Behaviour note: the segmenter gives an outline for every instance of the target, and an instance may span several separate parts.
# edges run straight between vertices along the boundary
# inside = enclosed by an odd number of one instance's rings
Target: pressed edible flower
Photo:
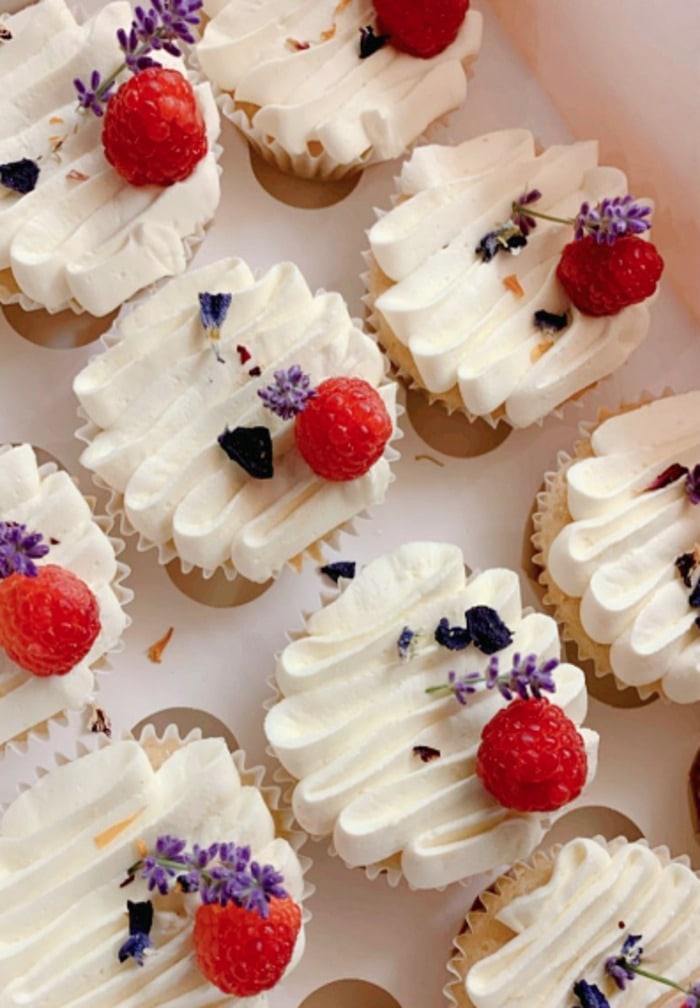
[[[129,958],[135,959],[139,966],[144,966],[144,956],[147,950],[153,946],[150,936],[153,920],[153,905],[151,901],[133,902],[127,900],[127,907],[129,918],[129,936],[119,949],[118,956],[120,962],[124,962]]]
[[[15,572],[34,578],[37,574],[37,567],[33,561],[44,557],[49,551],[49,546],[41,541],[43,537],[42,533],[28,531],[26,525],[15,522],[0,521],[0,579],[8,577]]]
[[[418,756],[422,762],[427,763],[439,758],[441,754],[440,750],[430,746],[422,745],[414,745],[412,749],[413,754]]]
[[[689,472],[688,468],[678,463],[673,463],[654,479],[650,485],[645,488],[645,492],[661,489],[675,482]]]
[[[104,81],[97,70],[93,70],[87,84],[77,77],[73,82],[77,93],[79,107],[91,111],[98,116],[103,116],[105,106],[112,95],[112,90],[119,75],[126,69],[136,73],[149,67],[161,65],[148,54],[161,49],[174,56],[181,56],[180,42],[193,43],[195,39],[191,30],[200,20],[196,12],[202,7],[203,0],[152,0],[152,6],[147,10],[138,5],[134,10],[134,18],[128,31],[120,27],[116,34],[119,46],[125,56],[123,61]]]
[[[498,655],[491,656],[485,675],[474,671],[459,677],[455,671],[449,671],[447,683],[427,688],[426,693],[453,692],[458,702],[463,705],[467,704],[470,695],[474,694],[479,686],[484,685],[486,689],[496,689],[509,702],[515,694],[525,700],[531,696],[539,699],[543,691],[548,692],[555,692],[557,687],[551,674],[559,663],[558,659],[551,659],[538,665],[537,654],[529,654],[523,658],[518,652],[512,656],[512,664],[508,671],[500,671]]]
[[[217,344],[221,336],[221,328],[225,321],[233,296],[229,293],[218,293],[200,292],[198,296],[200,308],[200,322],[212,344],[217,360],[223,363],[223,359],[220,355]]]
[[[593,207],[586,201],[582,204],[575,219],[575,239],[580,239],[587,235],[592,235],[598,243],[613,244],[617,238],[629,234],[640,234],[651,228],[650,216],[652,212],[651,206],[635,202],[632,196],[628,194],[622,197],[605,198]]]
[[[528,212],[527,207],[541,198],[541,192],[535,188],[526,192],[517,200],[513,206],[512,222],[520,231],[526,237],[536,226],[536,221],[532,215]]]
[[[561,314],[550,312],[544,309],[539,309],[534,313],[533,320],[535,327],[540,330],[550,332],[559,332],[568,325],[569,319],[567,312]]]
[[[511,643],[513,635],[492,607],[482,605],[472,607],[465,612],[465,627],[451,626],[445,617],[440,620],[435,632],[435,641],[451,650],[462,650],[471,643],[485,654],[492,654],[506,647]]]
[[[361,59],[367,58],[382,48],[389,41],[389,35],[385,34],[375,34],[374,29],[371,24],[359,29],[360,33],[359,55]]]
[[[327,564],[320,567],[320,572],[328,577],[337,584],[340,578],[351,579],[355,578],[356,567],[356,563],[352,561],[339,561]]]
[[[265,388],[258,390],[258,394],[267,408],[285,420],[291,419],[304,409],[308,400],[317,394],[310,386],[310,377],[302,371],[301,366],[294,364],[286,370],[279,370],[274,373],[274,382]]]
[[[22,195],[32,191],[36,186],[40,170],[36,162],[28,158],[23,158],[17,161],[0,164],[0,183],[5,187]]]
[[[230,459],[238,464],[252,477],[258,479],[268,479],[273,477],[274,473],[272,454],[272,441],[270,432],[268,428],[261,425],[250,427],[237,427],[232,430],[226,429],[217,439],[218,443]]]
[[[686,477],[686,491],[691,504],[696,505],[700,504],[700,463],[694,466],[688,473]]]
[[[397,643],[397,650],[400,658],[405,659],[409,657],[414,644],[416,633],[407,626],[404,626],[399,636]]]
[[[574,995],[578,998],[578,1005],[574,1008],[611,1008],[607,999],[596,985],[587,983],[585,980],[579,980],[573,986]]]

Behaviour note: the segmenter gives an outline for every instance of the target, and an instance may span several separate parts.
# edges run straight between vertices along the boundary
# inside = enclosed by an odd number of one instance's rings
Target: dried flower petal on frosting
[[[448,619],[444,617],[440,619],[434,634],[435,639],[437,643],[451,650],[461,650],[465,648],[470,644],[472,640],[467,627],[450,626]]]
[[[472,607],[466,611],[465,616],[467,629],[475,646],[484,653],[489,655],[506,647],[511,643],[513,635],[495,610],[488,606],[481,605]]]
[[[258,395],[269,409],[285,420],[291,419],[304,409],[308,400],[316,395],[316,390],[310,387],[310,377],[302,371],[301,366],[294,364],[286,370],[279,370],[274,373],[274,383],[263,389],[258,390]]]
[[[252,427],[237,427],[232,430],[226,429],[217,439],[218,443],[232,461],[237,462],[251,477],[259,479],[268,479],[273,477],[274,471],[272,456],[272,441],[270,432],[268,428],[261,425]]]
[[[696,505],[700,504],[700,463],[694,466],[688,473],[686,477],[686,491],[691,504]]]
[[[217,360],[223,363],[223,359],[220,355],[217,344],[221,336],[221,328],[225,321],[232,299],[232,293],[218,293],[200,292],[198,296],[200,307],[200,322],[212,344]]]
[[[150,936],[153,920],[153,903],[149,900],[139,902],[127,901],[127,907],[129,918],[129,938],[123,943],[118,952],[119,961],[123,963],[129,958],[133,958],[140,966],[144,966],[144,958],[146,951],[154,946]]]
[[[389,39],[389,35],[385,34],[375,34],[374,29],[372,25],[368,25],[359,29],[360,34],[359,55],[361,59],[367,58],[377,52],[386,44]]]
[[[407,626],[404,626],[399,636],[397,643],[397,648],[398,654],[401,659],[406,659],[410,656],[415,644],[416,633]]]
[[[521,195],[514,205],[514,211],[511,219],[513,224],[517,227],[524,236],[528,235],[532,229],[536,228],[536,219],[525,209],[531,204],[540,199],[542,195],[540,191],[536,189],[532,189]]]
[[[0,578],[5,578],[16,572],[31,577],[37,576],[37,569],[33,561],[41,558],[49,552],[49,546],[41,541],[43,537],[42,533],[34,532],[28,532],[26,525],[20,523],[0,521]]]
[[[0,183],[5,187],[22,195],[31,192],[36,186],[40,171],[39,167],[36,162],[28,158],[23,158],[17,161],[0,164]]]
[[[336,583],[338,582],[340,578],[351,579],[355,578],[356,564],[354,561],[339,561],[327,564],[320,567],[320,572],[328,577]]]
[[[605,996],[595,984],[590,984],[584,980],[579,980],[573,986],[573,993],[578,999],[579,1005],[574,1008],[610,1008],[609,1002]]]
[[[569,317],[567,312],[561,314],[550,312],[544,309],[540,309],[534,312],[533,320],[535,327],[540,330],[550,332],[558,332],[565,328],[569,322]]]
[[[418,756],[422,762],[427,763],[439,758],[441,754],[440,750],[430,746],[424,745],[414,745],[412,749],[413,754]]]
[[[689,472],[688,468],[678,463],[673,463],[656,477],[652,483],[645,488],[645,492],[661,489],[676,481]]]

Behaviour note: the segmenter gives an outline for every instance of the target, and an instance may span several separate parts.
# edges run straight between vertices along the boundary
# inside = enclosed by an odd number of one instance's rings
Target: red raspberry
[[[336,481],[352,480],[366,473],[381,456],[392,431],[392,422],[381,397],[374,387],[363,379],[355,377],[335,377],[324,381],[316,388],[316,395],[308,400],[302,412],[297,415],[295,423],[295,436],[300,453],[313,471],[327,480]]]
[[[177,70],[151,67],[136,74],[123,84],[107,104],[103,134],[105,156],[119,174],[134,186],[153,184],[166,186],[187,178],[207,151],[207,141],[204,123],[193,89],[188,80]]]
[[[629,305],[641,302],[653,294],[664,267],[664,261],[652,243],[634,235],[625,235],[616,239],[612,245],[598,244],[591,234],[566,245],[557,268],[557,277],[574,305],[583,313],[594,316],[614,315]]]
[[[429,58],[439,54],[454,41],[469,9],[469,0],[375,0],[374,5],[377,15],[380,34],[390,35],[390,42],[395,48],[421,58]]]
[[[270,989],[278,982],[290,962],[301,923],[301,908],[287,896],[283,899],[271,898],[269,905],[269,916],[264,919],[258,912],[228,902],[224,907],[217,903],[200,905],[196,913],[193,932],[193,942],[199,968],[207,979],[225,993],[240,997],[249,997]]]
[[[0,644],[11,659],[24,669],[38,676],[59,675],[67,673],[88,653],[100,631],[100,615],[97,600],[85,582],[70,571],[57,565],[49,564],[39,567],[36,578],[15,573],[0,582]]]
[[[559,707],[544,698],[515,699],[496,714],[483,730],[477,756],[476,771],[486,788],[505,807],[523,811],[552,811],[577,798],[585,783],[587,772],[587,759],[583,739],[575,725]]]

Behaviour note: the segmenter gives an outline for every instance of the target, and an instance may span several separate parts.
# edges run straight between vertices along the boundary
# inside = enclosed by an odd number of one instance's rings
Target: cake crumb
[[[171,626],[161,638],[155,642],[148,648],[146,653],[149,660],[155,663],[161,663],[164,651],[171,639],[175,628]]]

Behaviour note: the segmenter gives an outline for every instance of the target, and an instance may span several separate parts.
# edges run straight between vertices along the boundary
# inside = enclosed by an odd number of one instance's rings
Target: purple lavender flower
[[[399,656],[402,660],[408,658],[411,650],[412,643],[416,635],[414,631],[407,626],[404,626],[399,636],[397,643],[397,648]]]
[[[23,195],[33,190],[36,186],[40,170],[36,162],[28,158],[23,158],[17,161],[0,164],[0,183],[6,188]]]
[[[37,574],[37,568],[33,561],[41,558],[49,552],[49,546],[41,541],[44,536],[40,533],[27,531],[26,525],[20,523],[0,521],[0,579],[4,579],[14,573],[17,573],[34,578]]]
[[[686,477],[686,491],[691,504],[696,505],[700,504],[700,462],[689,471]]]
[[[537,188],[524,192],[520,197],[513,205],[512,222],[519,230],[523,236],[527,236],[536,226],[536,221],[534,217],[525,212],[523,208],[535,202],[541,198],[541,193]]]
[[[578,1000],[578,1005],[574,1008],[610,1008],[608,1000],[595,984],[590,984],[583,979],[576,982],[573,986],[573,992]]]
[[[686,998],[682,1003],[681,1008],[700,1008],[700,982],[692,984]]]
[[[476,693],[476,683],[483,682],[483,677],[477,672],[472,672],[458,678],[455,670],[448,673],[448,688],[452,690],[458,702],[462,705],[467,705],[469,695]]]
[[[150,935],[153,919],[153,904],[149,901],[137,902],[127,901],[127,907],[129,918],[129,937],[122,945],[118,951],[118,958],[120,962],[124,962],[129,958],[134,958],[140,967],[144,965],[144,955],[147,949],[153,946]]]
[[[310,387],[310,377],[302,371],[301,366],[294,364],[286,370],[279,370],[274,373],[274,383],[263,389],[258,390],[258,394],[268,408],[285,420],[291,419],[303,410],[308,400],[316,395],[316,390]]]
[[[112,96],[116,75],[110,79],[103,81],[99,72],[95,69],[91,74],[88,85],[78,78],[74,79],[73,83],[77,93],[79,107],[93,112],[96,116],[100,117],[104,115],[104,109],[108,100]]]
[[[529,694],[539,699],[542,692],[556,692],[556,686],[551,673],[559,664],[558,659],[551,659],[539,666],[537,662],[537,655],[530,653],[522,660],[520,654],[515,653],[512,660],[512,667],[509,673],[513,690],[523,699],[528,699]]]
[[[608,957],[605,963],[605,971],[613,980],[620,990],[625,990],[628,981],[634,980],[636,974],[635,968],[640,965],[643,949],[639,944],[643,936],[629,934],[624,941],[619,955]]]
[[[635,202],[632,196],[628,194],[622,197],[606,198],[593,207],[587,202],[583,202],[575,219],[575,239],[580,239],[587,235],[592,235],[597,243],[612,245],[618,237],[625,235],[640,234],[652,227],[649,218],[652,212],[652,207]]]
[[[200,292],[198,296],[200,307],[200,321],[210,338],[218,339],[220,335],[220,330],[225,320],[232,301],[232,295],[228,293],[218,293]]]

